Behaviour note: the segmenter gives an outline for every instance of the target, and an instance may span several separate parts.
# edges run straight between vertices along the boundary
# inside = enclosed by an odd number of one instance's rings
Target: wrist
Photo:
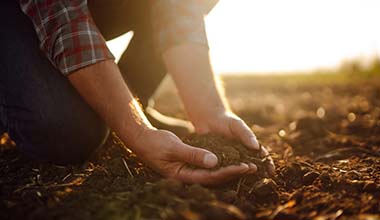
[[[217,125],[228,115],[233,114],[229,109],[220,107],[221,108],[210,108],[208,112],[201,115],[196,118],[192,119],[191,120],[194,126],[196,133],[201,134],[205,134],[210,132],[215,129],[213,128]]]
[[[151,131],[153,130],[157,130],[156,128],[151,125],[145,124],[135,124],[137,125],[133,125],[129,126],[129,129],[124,132],[121,132],[121,134],[119,136],[122,141],[133,151],[135,151],[135,149],[137,146],[138,140],[142,138],[146,133]]]
[[[133,148],[137,140],[145,131],[150,130],[157,130],[153,127],[144,114],[138,102],[134,98],[128,103],[128,107],[120,119],[120,120],[117,124],[119,125],[115,129],[119,136],[129,147]]]
[[[221,115],[223,115],[229,112],[230,112],[229,108],[223,105],[213,106],[207,105],[205,105],[201,107],[191,108],[186,108],[186,110],[188,114],[189,119],[194,123],[198,123],[210,121],[212,119],[217,118]]]

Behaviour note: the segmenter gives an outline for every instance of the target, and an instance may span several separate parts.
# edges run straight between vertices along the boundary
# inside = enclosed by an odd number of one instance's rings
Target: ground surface
[[[185,185],[172,180],[160,180],[159,176],[146,167],[115,138],[110,138],[107,144],[109,149],[97,158],[81,166],[71,167],[62,167],[34,162],[19,154],[6,137],[2,138],[0,152],[0,219],[185,219],[189,220],[204,219],[311,219],[319,220],[346,219],[379,219],[380,207],[380,79],[363,80],[332,76],[306,76],[278,77],[244,77],[226,78],[225,82],[227,94],[233,108],[253,129],[263,144],[268,147],[275,162],[277,174],[271,178],[248,176],[218,187],[208,188],[197,185]],[[171,90],[165,88],[157,99],[157,108],[162,112],[184,118],[182,109]]]

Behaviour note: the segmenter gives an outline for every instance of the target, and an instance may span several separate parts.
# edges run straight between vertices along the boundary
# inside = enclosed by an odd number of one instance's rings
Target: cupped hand
[[[197,122],[193,123],[195,127],[195,131],[199,134],[203,134],[212,133],[218,134],[228,138],[232,138],[238,140],[250,149],[254,151],[260,150],[263,157],[267,157],[268,161],[267,171],[272,175],[275,173],[275,167],[272,159],[269,155],[269,153],[266,148],[260,145],[256,137],[252,131],[243,120],[233,113],[229,111],[220,111],[219,113],[215,113],[210,116],[210,115]]]
[[[213,185],[232,180],[248,173],[256,172],[257,168],[251,165],[245,164],[228,166],[217,170],[201,169],[197,169],[188,165],[193,165],[205,168],[211,168],[217,165],[217,157],[212,153],[204,149],[193,147],[184,143],[176,136],[172,133],[166,130],[146,129],[138,136],[134,142],[132,150],[150,167],[165,177],[174,178],[187,183],[197,183],[207,185]]]

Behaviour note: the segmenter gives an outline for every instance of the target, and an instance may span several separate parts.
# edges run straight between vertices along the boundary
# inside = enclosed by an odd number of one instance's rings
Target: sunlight
[[[109,41],[107,41],[107,45],[115,57],[117,63],[120,59],[120,58],[124,51],[127,47],[129,42],[132,38],[133,36],[133,32],[128,32],[116,38]]]
[[[329,67],[337,65],[342,59],[359,56],[369,56],[380,51],[380,28],[378,28],[380,19],[380,2],[375,0],[311,0],[307,1],[303,0],[268,0],[264,1],[252,0],[221,0],[219,4],[207,19],[209,40],[213,65],[217,72],[257,72],[280,71],[307,70],[322,67]]]
[[[380,2],[376,0],[276,0],[259,1],[255,0],[221,0],[206,19],[212,64],[216,72],[220,73],[233,72],[267,72],[311,70],[323,67],[333,67],[339,64],[344,59],[355,57],[369,57],[380,53],[380,30],[379,26],[380,16]],[[108,44],[117,57],[121,53],[126,40],[130,39],[132,35],[130,33]]]

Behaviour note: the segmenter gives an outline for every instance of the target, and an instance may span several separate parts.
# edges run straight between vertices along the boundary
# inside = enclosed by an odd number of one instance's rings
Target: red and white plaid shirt
[[[32,20],[37,35],[40,41],[40,47],[54,66],[66,75],[86,66],[105,60],[115,59],[105,44],[105,40],[97,28],[91,17],[87,4],[87,0],[19,0],[22,11]],[[215,5],[218,0],[154,0],[152,14],[155,41],[157,42],[157,50],[161,52],[177,44],[185,42],[194,42],[207,45],[207,41],[204,24],[203,17]]]

